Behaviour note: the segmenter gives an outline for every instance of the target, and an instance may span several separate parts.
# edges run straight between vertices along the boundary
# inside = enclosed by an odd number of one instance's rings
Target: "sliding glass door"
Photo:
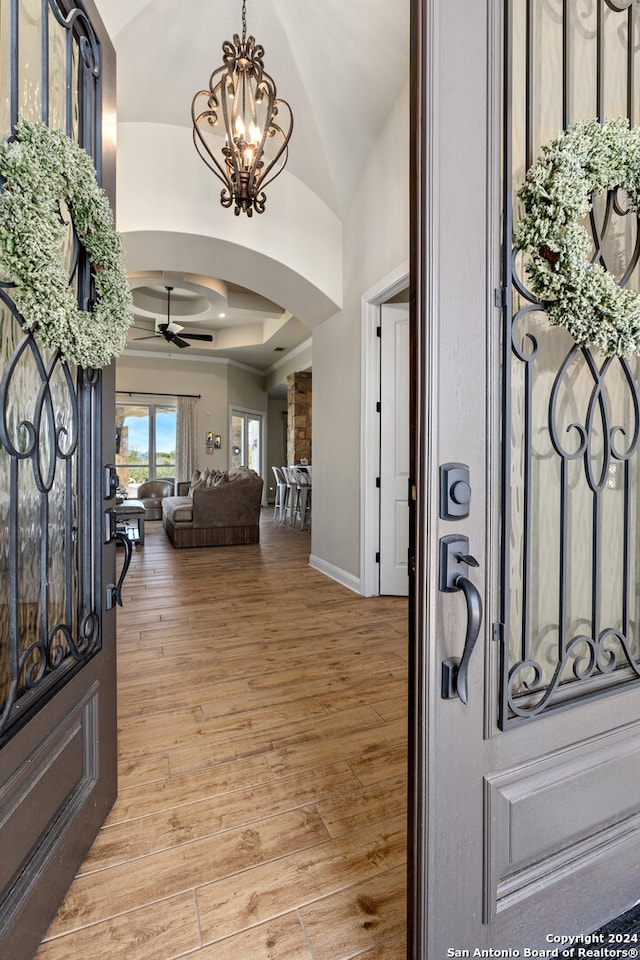
[[[139,485],[146,480],[175,476],[176,426],[176,407],[166,404],[128,402],[116,405],[116,464],[121,487],[125,489],[129,497],[135,497]]]

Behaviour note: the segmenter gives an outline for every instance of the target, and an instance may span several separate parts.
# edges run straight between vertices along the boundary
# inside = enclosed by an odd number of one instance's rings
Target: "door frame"
[[[382,304],[406,288],[410,278],[409,260],[401,264],[365,292],[361,298],[361,402],[360,489],[360,592],[364,597],[379,596],[379,571],[376,559],[380,538],[379,493],[374,480],[379,474],[380,442],[380,420],[376,405],[380,398],[380,341],[377,335],[377,329],[380,324],[380,309]]]
[[[410,422],[411,468],[415,494],[410,501],[410,526],[409,659],[407,906],[407,960],[425,960],[429,955],[433,891],[439,880],[434,875],[432,842],[439,829],[431,800],[430,776],[436,747],[439,675],[442,623],[439,618],[438,558],[438,408],[447,402],[436,393],[439,382],[440,262],[440,136],[447,123],[442,116],[450,105],[440,65],[445,43],[439,8],[444,1],[410,0],[411,33],[410,102],[410,326]],[[501,112],[503,69],[501,0],[484,0],[487,34],[477,38],[485,47],[485,74],[477,79],[486,103],[486,115],[481,119],[486,140],[485,175],[487,226],[485,264],[487,297],[478,307],[477,316],[487,324],[499,315],[495,304],[489,301],[488,291],[501,287]],[[501,497],[501,473],[491,465],[490,452],[500,434],[499,384],[500,360],[498,338],[488,337],[482,373],[487,384],[485,475],[474,483],[476,521],[464,527],[480,557],[499,556],[500,529],[493,516]],[[474,665],[478,677],[490,677],[495,649],[486,637],[499,590],[499,565],[493,564],[482,570],[479,582],[485,609]],[[497,689],[487,693],[480,723],[486,737],[493,723],[486,704],[497,703]],[[469,812],[468,798],[461,797],[456,816],[464,822]],[[464,633],[464,619],[456,631]]]

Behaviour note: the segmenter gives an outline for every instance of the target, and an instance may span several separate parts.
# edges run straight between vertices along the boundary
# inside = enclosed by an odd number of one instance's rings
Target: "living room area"
[[[225,358],[180,353],[157,356],[146,352],[128,351],[118,360],[115,403],[115,464],[119,481],[117,510],[128,518],[141,517],[133,525],[142,538],[144,521],[163,519],[163,503],[170,498],[175,509],[165,510],[165,528],[175,546],[255,542],[258,534],[247,525],[256,525],[260,506],[274,503],[279,492],[275,471],[285,465],[303,463],[310,477],[312,442],[312,387],[310,340],[290,357],[263,370]],[[218,504],[233,496],[230,480],[237,495],[242,478],[250,482],[251,520],[232,517],[233,533],[225,539],[212,532],[178,544],[172,530],[184,531],[184,524],[173,521],[184,519],[184,498],[193,496],[195,486],[207,487],[197,495],[201,504],[212,503],[214,490]],[[308,513],[297,525],[310,527],[311,496],[304,498]],[[189,517],[200,528],[218,526],[217,522]],[[267,389],[269,379],[279,381]]]

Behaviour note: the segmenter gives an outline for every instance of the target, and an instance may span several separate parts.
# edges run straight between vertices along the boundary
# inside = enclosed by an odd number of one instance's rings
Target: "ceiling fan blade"
[[[135,338],[135,342],[143,341],[151,339],[156,339],[158,335],[154,334],[150,334],[150,335],[140,338]],[[143,328],[139,328],[137,329],[141,329]]]
[[[182,337],[188,339],[209,342],[213,342],[213,336],[210,334],[186,333],[182,333]]]
[[[187,341],[176,335],[170,337],[170,341],[177,345],[178,347],[183,348],[190,346],[190,345]]]

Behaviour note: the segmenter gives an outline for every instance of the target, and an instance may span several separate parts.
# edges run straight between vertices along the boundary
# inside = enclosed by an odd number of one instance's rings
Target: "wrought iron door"
[[[544,307],[528,289],[525,258],[512,245],[512,228],[521,212],[517,192],[543,145],[576,120],[627,117],[632,125],[640,123],[640,5],[637,0],[518,0],[505,4],[506,31],[504,132],[505,158],[504,277],[503,394],[503,611],[496,631],[502,642],[501,724],[503,728],[617,689],[640,677],[640,530],[638,508],[640,493],[640,360],[607,359],[592,350],[577,347],[566,330],[549,325]],[[593,239],[592,260],[613,273],[621,286],[640,290],[638,218],[619,189],[595,198],[587,227]]]
[[[637,123],[639,0],[493,0],[487,3],[416,0],[418,71],[416,114],[418,135],[412,205],[419,213],[412,254],[416,293],[416,422],[415,627],[410,655],[416,692],[411,701],[410,957],[549,955],[564,937],[589,934],[636,903],[640,831],[640,704],[638,636],[638,363],[605,359],[577,346],[565,330],[550,325],[544,305],[529,293],[522,254],[513,250],[512,225],[520,215],[516,193],[541,148],[575,120],[623,115]],[[620,193],[598,198],[592,221],[593,255],[637,291],[637,221]],[[464,511],[449,510],[451,465],[465,468]],[[482,611],[484,615],[473,654],[467,657]],[[460,698],[459,665],[469,666]]]
[[[62,359],[59,352],[45,348],[28,329],[14,301],[12,283],[3,277],[0,281],[0,842],[0,953],[18,960],[31,956],[115,797],[115,736],[114,615],[103,600],[105,573],[113,574],[114,548],[103,546],[103,501],[114,497],[101,458],[113,453],[113,408],[104,399],[113,399],[113,371],[77,368]],[[113,87],[113,50],[89,0],[0,0],[0,126],[3,137],[9,137],[19,116],[61,129],[94,158],[99,183],[102,178],[102,114],[106,56],[109,98]],[[59,213],[67,228],[64,250],[70,285],[82,310],[90,309],[93,294],[89,259],[79,242],[63,202]]]
[[[0,738],[5,738],[83,662],[100,648],[100,575],[93,466],[99,458],[99,373],[72,367],[56,352],[43,348],[28,330],[12,298],[12,284],[5,282],[1,284],[0,343],[2,362],[0,436],[0,564],[4,574],[0,586]],[[58,126],[95,156],[100,156],[98,97],[99,52],[91,26],[79,8],[66,13],[55,3],[17,3],[3,4],[4,18],[10,17],[11,65],[9,112],[4,98],[3,132],[7,135],[20,115]],[[70,278],[84,310],[91,295],[89,268],[69,224],[65,254]],[[39,48],[45,52],[38,65],[21,53],[27,48],[33,53]]]

